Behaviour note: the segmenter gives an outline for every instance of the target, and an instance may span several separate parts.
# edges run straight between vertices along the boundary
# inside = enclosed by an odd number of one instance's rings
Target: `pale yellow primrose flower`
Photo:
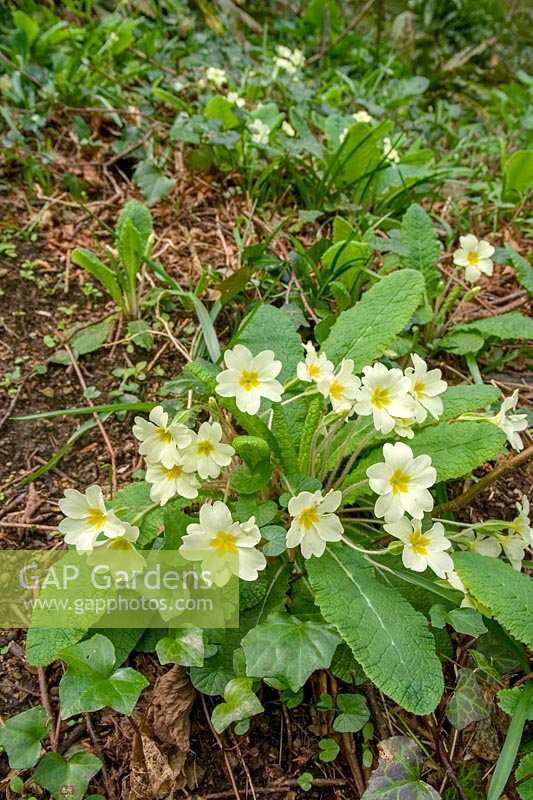
[[[295,136],[295,130],[291,124],[286,120],[285,119],[282,123],[281,128],[282,132],[286,135],[291,138]]]
[[[164,506],[171,498],[177,495],[191,500],[198,496],[199,483],[192,470],[185,469],[183,456],[178,455],[173,467],[166,467],[160,463],[153,464],[147,463],[146,481],[151,484],[150,498],[153,502],[157,502],[160,506]]]
[[[289,501],[288,508],[289,513],[293,518],[287,534],[287,547],[292,548],[300,545],[303,557],[307,559],[313,556],[319,557],[323,555],[327,542],[339,541],[342,537],[343,527],[339,517],[333,512],[337,510],[342,500],[342,493],[338,491],[331,491],[324,496],[320,491],[313,492],[303,491]]]
[[[205,74],[207,80],[215,85],[215,86],[220,87],[227,82],[227,78],[225,70],[215,67],[208,67]]]
[[[258,572],[266,568],[266,558],[255,546],[260,542],[261,535],[253,516],[245,523],[234,522],[228,507],[220,501],[205,503],[199,510],[199,522],[188,525],[186,534],[183,538],[179,552],[186,560],[202,562],[202,570],[209,572],[216,586],[224,586],[230,579],[232,575],[237,575],[242,579],[248,581],[257,580]]]
[[[329,374],[320,379],[317,385],[318,390],[323,396],[329,398],[334,412],[343,413],[351,412],[353,408],[353,402],[360,385],[360,379],[353,374],[354,364],[353,360],[349,359],[343,359],[339,368],[336,374]]]
[[[274,61],[274,64],[276,68],[284,70],[290,74],[296,73],[298,69],[302,68],[305,63],[305,57],[302,51],[298,49],[292,50],[285,46],[281,45],[276,48],[277,56]]]
[[[355,412],[362,417],[372,414],[374,427],[383,434],[388,434],[393,430],[398,418],[407,420],[416,416],[416,406],[415,402],[409,393],[411,388],[411,379],[405,376],[399,368],[389,369],[379,361],[373,365],[364,367],[361,385],[356,394]]]
[[[414,352],[411,357],[414,366],[405,368],[405,374],[411,381],[410,392],[416,402],[415,419],[420,423],[426,420],[428,412],[437,420],[443,411],[443,400],[438,396],[447,390],[447,383],[441,379],[442,374],[440,369],[429,370],[425,361]]]
[[[332,362],[328,360],[324,352],[318,355],[314,346],[311,342],[307,342],[304,346],[306,351],[305,361],[297,363],[296,373],[299,380],[303,382],[312,382],[317,383],[324,379],[332,379],[334,371],[334,366]]]
[[[412,449],[401,441],[394,444],[386,443],[383,447],[384,462],[372,465],[366,471],[371,489],[379,496],[375,504],[375,515],[389,522],[396,522],[406,513],[416,519],[422,519],[425,512],[430,512],[435,502],[427,489],[435,483],[437,475],[429,455],[420,455],[414,458]]]
[[[386,159],[393,163],[400,163],[400,156],[397,149],[393,148],[390,138],[385,137],[383,141],[383,153]]]
[[[506,434],[507,440],[513,448],[518,451],[523,450],[524,446],[521,438],[518,433],[527,429],[528,425],[527,415],[523,414],[509,414],[509,412],[515,409],[518,401],[518,389],[503,401],[498,413],[494,416],[487,418],[488,421],[498,426]]]
[[[224,359],[227,369],[217,375],[216,393],[223,397],[235,397],[238,410],[254,415],[259,411],[261,398],[265,397],[273,402],[280,402],[283,392],[283,386],[275,379],[282,368],[282,363],[274,359],[274,352],[266,349],[254,357],[247,347],[239,344],[232,349],[225,351]]]
[[[186,447],[192,441],[192,433],[185,425],[178,423],[169,423],[168,413],[164,411],[162,406],[157,406],[150,411],[149,421],[140,416],[134,419],[133,434],[141,443],[139,451],[149,462],[154,463],[161,462],[165,467],[170,468],[175,464],[179,449]]]
[[[384,525],[385,530],[392,535],[400,539],[404,544],[402,560],[405,567],[417,572],[424,572],[428,566],[441,578],[445,579],[447,573],[453,571],[453,562],[451,556],[444,551],[451,549],[451,542],[446,538],[444,526],[439,522],[434,523],[428,530],[422,532],[420,520],[409,520],[406,516],[395,522]]]
[[[188,471],[196,471],[203,480],[214,479],[220,475],[222,468],[230,464],[235,452],[232,446],[222,442],[222,426],[217,422],[202,422],[197,433],[193,433],[192,443],[183,451],[183,467]]]
[[[236,92],[229,92],[227,95],[227,100],[231,103],[235,105],[239,108],[243,108],[246,104],[246,100],[238,95]]]
[[[529,516],[530,506],[528,498],[523,494],[521,502],[516,504],[517,509],[519,513],[508,528],[513,531],[519,534],[527,544],[528,546],[533,547],[533,529],[531,525]]]
[[[476,281],[480,278],[482,273],[491,276],[493,273],[493,264],[491,257],[495,251],[493,246],[485,240],[479,240],[472,233],[459,238],[461,247],[454,252],[453,257],[453,263],[458,266],[465,268],[465,279],[472,283]]]
[[[260,119],[254,119],[249,125],[249,129],[252,135],[252,140],[257,144],[264,145],[268,144],[270,135],[270,127]]]
[[[361,123],[365,123],[369,124],[373,121],[373,117],[365,110],[363,109],[353,113],[352,117],[355,121]]]
[[[95,484],[86,489],[85,494],[73,489],[66,489],[64,498],[59,501],[59,508],[66,518],[61,521],[58,527],[63,534],[67,544],[75,545],[78,552],[91,552],[98,544],[97,540],[100,534],[110,539],[126,535],[131,541],[135,541],[139,534],[138,529],[120,520],[113,510],[107,510],[101,488]]]

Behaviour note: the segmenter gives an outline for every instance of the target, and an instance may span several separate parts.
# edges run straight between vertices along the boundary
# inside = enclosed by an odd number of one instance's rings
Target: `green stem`
[[[522,737],[524,726],[531,714],[533,703],[533,684],[525,685],[525,687],[512,716],[504,744],[495,768],[488,791],[487,800],[498,800],[501,796],[513,767]]]
[[[76,416],[97,413],[115,412],[124,411],[149,411],[159,404],[156,402],[148,402],[124,403],[114,403],[55,410],[46,412],[40,412],[28,415],[13,417],[12,420],[17,421],[27,421],[41,419],[46,419],[61,416]]]

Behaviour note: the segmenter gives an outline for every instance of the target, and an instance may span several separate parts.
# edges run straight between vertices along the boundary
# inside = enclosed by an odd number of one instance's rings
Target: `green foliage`
[[[328,357],[335,363],[339,363],[344,357],[354,360],[354,368],[357,373],[364,366],[381,356],[394,339],[404,328],[410,320],[419,304],[423,290],[423,277],[414,270],[403,270],[384,277],[364,294],[363,298],[350,309],[341,313],[332,328],[323,346]]]
[[[533,800],[533,752],[529,752],[521,759],[515,771],[514,777],[517,784],[517,790],[521,800]]]
[[[160,662],[163,665],[170,663],[174,663],[189,667],[192,666],[201,667],[204,662],[205,651],[203,630],[197,629],[190,629],[185,628],[173,630],[171,636],[166,636],[158,640],[156,647],[156,652]]]
[[[26,642],[26,658],[29,664],[33,666],[47,666],[60,657],[61,653],[68,647],[76,643],[85,636],[87,630],[79,629],[39,628],[31,627],[28,631]]]
[[[242,640],[242,646],[245,654],[247,675],[254,677],[283,677],[293,692],[303,686],[308,678],[315,670],[328,668],[340,639],[331,627],[320,623],[310,622],[302,622],[297,618],[288,614],[277,613],[270,616],[266,622],[253,628]]]
[[[527,289],[530,294],[533,294],[533,269],[527,260],[520,255],[512,247],[507,247],[505,251],[515,269],[518,281]]]
[[[319,742],[319,759],[322,761],[327,763],[335,760],[340,751],[340,748],[337,742],[333,739],[328,737],[329,738],[322,738]]]
[[[506,200],[515,201],[519,200],[521,196],[526,196],[533,186],[533,150],[520,150],[513,153],[510,157],[505,159],[503,166],[504,183],[503,190],[503,198]]]
[[[362,729],[364,725],[368,722],[370,716],[365,697],[361,694],[339,694],[337,697],[337,706],[338,712],[335,718],[333,726],[334,730],[341,733],[346,732],[356,732]]]
[[[500,396],[500,392],[495,386],[483,384],[471,384],[469,385],[461,385],[448,387],[447,391],[443,394],[443,413],[440,419],[440,423],[454,419],[462,415],[490,405],[496,401]]]
[[[252,690],[253,682],[250,678],[240,677],[230,680],[224,690],[224,702],[219,704],[213,709],[212,716],[212,720],[213,726],[217,732],[221,733],[232,723],[243,720],[260,713],[263,711],[263,707],[258,699]]]
[[[490,558],[474,553],[461,552],[454,555],[454,562],[458,573],[471,595],[484,606],[489,609],[497,620],[512,636],[526,644],[529,648],[533,648],[533,582],[528,576],[518,573],[510,566],[499,560]]]
[[[288,315],[276,307],[267,305],[260,305],[245,318],[231,344],[233,346],[238,343],[244,345],[255,355],[264,350],[272,350],[276,358],[281,361],[283,367],[277,379],[283,383],[294,376],[296,365],[301,359],[303,351],[300,338]]]
[[[442,670],[434,648],[434,641],[424,617],[413,609],[396,590],[376,581],[371,567],[360,555],[349,549],[338,545],[330,545],[321,560],[311,559],[308,563],[309,578],[315,593],[317,603],[325,619],[336,627],[367,675],[382,691],[409,711],[420,714],[431,712],[439,702],[443,689]]]
[[[116,663],[115,650],[110,640],[99,634],[95,634],[92,638],[75,645],[62,652],[62,658],[68,667],[59,684],[62,718],[66,719],[85,711],[94,711],[108,706],[125,714],[131,713],[143,688],[148,685],[148,681],[138,672],[131,668],[115,669]]]
[[[483,692],[474,672],[467,668],[461,668],[458,673],[455,691],[447,703],[446,716],[450,722],[457,730],[461,730],[471,723],[487,718],[490,714],[490,710],[484,699]]]
[[[362,796],[362,800],[397,800],[401,797],[408,797],[417,800],[440,800],[440,796],[434,788],[420,779],[424,758],[424,754],[419,744],[406,736],[395,736],[380,742],[380,755],[378,767],[371,774],[366,790]]]
[[[39,763],[34,774],[35,783],[50,792],[54,800],[64,800],[66,795],[72,800],[82,800],[92,777],[98,773],[102,765],[100,759],[91,753],[85,752],[78,752],[68,758],[64,757],[58,753],[47,753]]]
[[[274,403],[272,409],[272,431],[278,442],[281,465],[285,474],[290,475],[298,472],[298,463],[295,445],[291,431],[282,404]]]
[[[5,720],[0,730],[0,744],[6,751],[11,769],[27,769],[33,767],[37,762],[42,751],[41,740],[48,735],[51,723],[43,707],[39,705]]]
[[[454,332],[473,333],[477,334],[485,340],[492,338],[500,340],[516,340],[514,341],[527,340],[533,338],[533,319],[525,316],[515,311],[511,311],[500,315],[488,317],[454,326],[450,331],[450,334]]]
[[[437,294],[441,277],[437,266],[440,253],[439,241],[433,229],[431,218],[418,204],[412,204],[403,217],[401,232],[401,243],[405,253],[403,260],[406,267],[420,271],[424,277],[428,299],[433,299]]]

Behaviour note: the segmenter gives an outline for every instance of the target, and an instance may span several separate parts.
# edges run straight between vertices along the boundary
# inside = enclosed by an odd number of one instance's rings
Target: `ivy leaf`
[[[219,704],[213,709],[212,716],[212,720],[213,726],[218,733],[224,731],[231,723],[246,719],[260,713],[264,710],[260,702],[252,690],[253,681],[249,678],[241,677],[230,681],[225,688],[224,693],[224,702]]]
[[[47,666],[54,661],[57,660],[64,649],[77,642],[85,636],[87,630],[79,629],[39,628],[29,628],[26,640],[26,659],[29,664],[33,666]]]
[[[71,800],[82,800],[86,792],[90,780],[101,768],[101,761],[94,754],[86,752],[79,752],[67,759],[57,753],[47,753],[39,763],[34,774],[34,779],[37,784],[48,791],[55,800],[63,800],[67,797]]]
[[[50,722],[43,707],[39,705],[6,720],[0,730],[0,743],[7,753],[10,767],[14,769],[27,769],[33,767],[38,760],[42,750],[41,741],[49,732]]]
[[[364,725],[368,722],[370,716],[365,697],[361,694],[339,694],[337,697],[337,707],[339,711],[334,721],[333,727],[336,732],[356,732],[362,729]]]
[[[497,621],[514,637],[533,650],[533,579],[516,571],[509,565],[500,560],[469,552],[456,552],[454,556],[454,564],[461,579],[474,599],[491,610]]]
[[[146,160],[138,163],[134,173],[134,181],[141,189],[149,205],[153,205],[167,196],[175,185],[175,180],[167,178],[153,161]]]
[[[476,609],[468,608],[454,608],[447,613],[447,619],[456,632],[476,637],[486,633],[487,629],[483,622],[482,616]]]
[[[473,670],[466,668],[459,669],[455,691],[447,703],[446,717],[457,730],[461,730],[471,723],[487,718],[490,712],[488,707],[484,700],[483,693]]]
[[[336,627],[369,678],[385,693],[407,710],[417,714],[429,713],[437,706],[443,691],[442,667],[435,651],[435,643],[425,617],[414,610],[396,589],[382,584],[375,579],[372,567],[359,554],[343,546],[329,545],[324,555],[319,559],[312,558],[307,561],[307,570],[317,603],[325,619]]]
[[[266,623],[257,626],[248,632],[242,641],[246,659],[246,673],[252,677],[284,677],[292,691],[296,691],[305,684],[306,680],[315,670],[329,667],[332,658],[340,639],[330,626],[310,621],[302,623],[299,619],[286,613],[276,613],[271,615]]]
[[[156,651],[161,664],[174,663],[189,667],[194,666],[199,667],[203,666],[205,653],[203,637],[203,630],[196,628],[190,629],[178,629],[172,632],[174,635],[164,637],[159,640],[156,646]]]
[[[62,718],[66,719],[81,712],[98,710],[107,706],[126,714],[130,714],[134,707],[142,690],[149,683],[142,674],[131,668],[123,668],[113,671],[116,663],[114,646],[110,640],[100,634],[95,634],[92,638],[65,650],[62,654],[62,659],[69,665],[59,685]]]
[[[436,790],[428,784],[420,780],[424,757],[422,749],[418,743],[406,736],[394,736],[379,742],[379,761],[378,766],[371,775],[366,789],[360,800],[399,800],[403,798],[407,800],[440,800],[440,796]]]
[[[406,267],[418,270],[424,277],[428,298],[433,298],[437,293],[441,276],[437,266],[440,253],[439,242],[430,217],[424,209],[417,204],[412,204],[403,216],[401,230],[401,242],[406,254],[403,260]]]
[[[409,322],[417,308],[422,296],[424,285],[423,277],[417,271],[404,269],[383,278],[365,293],[362,298],[352,308],[342,312],[337,319],[323,345],[326,355],[335,363],[339,363],[344,358],[353,359],[356,372],[382,355],[395,338]]]
[[[319,740],[319,759],[322,761],[327,763],[335,760],[340,750],[338,743],[334,739],[327,737],[329,738],[323,738]]]

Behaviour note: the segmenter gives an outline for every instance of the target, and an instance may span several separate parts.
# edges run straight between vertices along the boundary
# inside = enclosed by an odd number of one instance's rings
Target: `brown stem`
[[[454,512],[468,504],[473,498],[483,491],[505,473],[528,461],[533,455],[533,445],[531,445],[520,453],[496,467],[465,492],[452,500],[439,505],[435,508],[434,513],[447,513]]]

